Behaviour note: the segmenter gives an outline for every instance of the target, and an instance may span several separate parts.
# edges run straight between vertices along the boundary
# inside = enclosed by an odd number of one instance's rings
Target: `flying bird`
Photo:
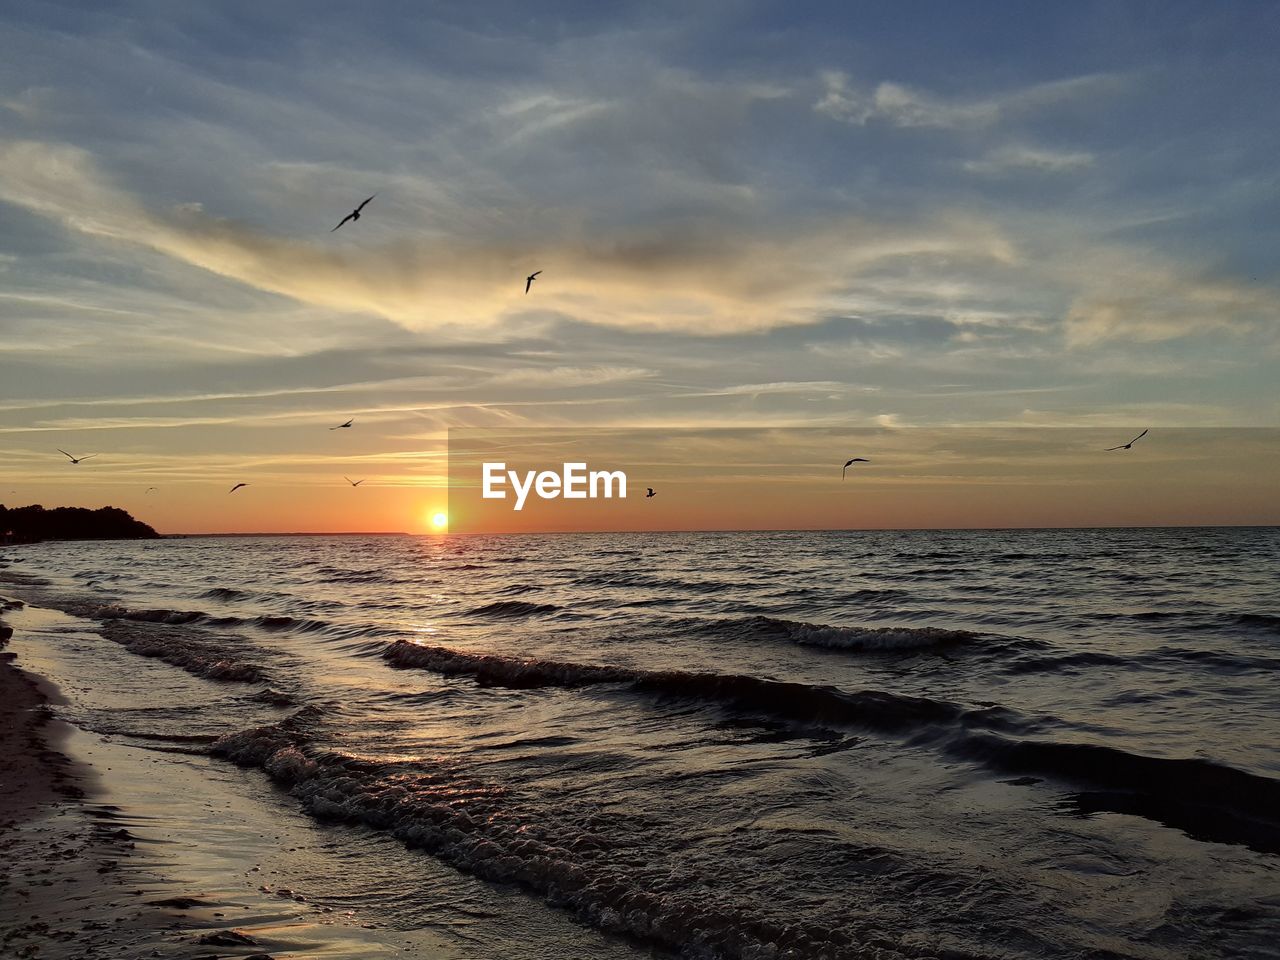
[[[1105,452],[1109,452],[1122,449],[1127,450],[1131,448],[1136,442],[1146,436],[1150,429],[1144,429],[1144,431],[1132,440],[1127,443],[1110,448],[1106,448]]]
[[[144,492],[144,494],[149,493],[158,489],[157,487],[151,486],[153,487],[148,487]]]
[[[526,278],[526,286],[525,293],[527,294],[531,287],[532,282],[538,277],[542,270],[537,270]]]
[[[246,487],[250,484],[241,482],[232,487],[229,493],[233,493],[241,488]]]
[[[647,490],[646,499],[656,496],[656,494],[653,488],[646,488]]]
[[[335,227],[330,232],[334,232],[349,221],[360,219],[362,209],[377,195],[375,194],[365,200],[354,210],[350,213]]]
[[[85,460],[90,459],[98,455],[91,455],[78,458],[74,457],[70,454],[59,448],[55,448],[70,460],[71,464],[78,464]]]
[[[334,427],[328,428],[332,431],[338,429],[348,428],[352,427],[353,423],[353,419],[350,419],[344,423]]]
[[[353,481],[349,478],[344,475],[344,479],[353,487],[357,487],[365,481],[365,479],[361,479],[360,481]]]
[[[842,479],[844,479],[848,467],[854,463],[863,462],[871,462],[864,458],[852,458],[843,465],[842,472]]]

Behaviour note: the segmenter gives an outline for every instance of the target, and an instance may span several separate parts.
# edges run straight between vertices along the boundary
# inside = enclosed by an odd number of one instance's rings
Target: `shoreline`
[[[205,901],[200,896],[172,895],[173,882],[143,848],[154,842],[133,833],[128,813],[108,800],[110,791],[96,766],[76,756],[70,744],[79,730],[56,717],[51,706],[67,702],[48,678],[18,666],[19,655],[8,648],[15,630],[0,618],[0,863],[0,955],[45,960],[117,960],[131,958],[282,960],[284,956],[263,952],[253,937],[231,929],[212,908],[225,905]],[[26,602],[0,597],[0,613],[24,610]]]
[[[13,957],[78,958],[145,956],[160,942],[160,930],[173,920],[140,900],[138,885],[155,881],[136,859],[136,838],[125,828],[112,825],[111,808],[96,804],[97,771],[63,752],[70,728],[54,716],[50,705],[61,702],[61,695],[47,679],[18,667],[17,654],[8,649],[13,629],[0,619],[0,855],[7,865],[0,877],[0,948]],[[23,609],[22,601],[0,600],[0,613]],[[188,954],[170,951],[170,957]]]
[[[440,960],[460,957],[457,947],[432,930],[400,930],[362,912],[329,906],[293,890],[299,858],[310,854],[325,831],[300,814],[278,821],[268,799],[253,815],[241,806],[237,788],[253,778],[233,766],[196,753],[162,754],[58,719],[54,706],[73,704],[79,684],[72,677],[65,696],[49,670],[51,653],[39,623],[66,614],[40,605],[41,580],[5,572],[0,583],[35,595],[19,601],[0,598],[0,616],[12,610],[9,624],[0,618],[0,864],[0,956],[19,960],[279,960],[324,957],[333,960],[398,956]],[[224,811],[236,808],[245,819],[226,820]]]
[[[44,678],[28,673],[16,665],[17,655],[8,648],[14,629],[0,618],[0,829],[45,816],[47,808],[85,799],[86,793],[79,784],[93,776],[91,769],[75,764],[57,749],[63,738],[49,705],[58,702],[61,694]],[[0,598],[0,614],[25,607],[25,602]]]

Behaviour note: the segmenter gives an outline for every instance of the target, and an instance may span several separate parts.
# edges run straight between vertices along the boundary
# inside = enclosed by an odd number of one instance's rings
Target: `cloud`
[[[542,236],[515,236],[499,231],[452,236],[414,234],[379,244],[348,234],[314,241],[277,236],[247,224],[215,218],[191,203],[157,213],[111,183],[87,152],[70,146],[28,141],[0,145],[0,197],[88,237],[131,244],[256,288],[336,311],[382,316],[414,331],[463,324],[471,327],[555,317],[579,319],[592,324],[717,334],[812,322],[860,273],[920,256],[1009,263],[1015,258],[1011,243],[990,224],[966,215],[942,215],[917,223],[880,222],[849,216],[832,216],[801,223],[735,223],[713,214],[610,229],[588,227],[570,210],[544,218]],[[533,265],[544,271],[536,296],[525,296],[521,279]]]
[[[842,381],[824,380],[822,381],[783,381],[739,384],[688,393],[682,393],[677,396],[690,398],[699,397],[719,397],[748,396],[756,399],[762,396],[829,394],[836,393],[842,395],[849,391],[864,392],[876,392],[878,387],[852,385]]]
[[[516,369],[494,373],[491,380],[494,385],[506,388],[530,387],[560,389],[601,385],[649,379],[656,376],[656,371],[634,367],[597,365],[592,366]]]
[[[1064,323],[1066,343],[1076,349],[1109,341],[1154,342],[1224,333],[1242,334],[1265,329],[1275,331],[1280,324],[1280,297],[1269,288],[1228,279],[1186,277],[1165,269],[1153,268],[1144,272],[1128,274],[1123,283],[1113,283],[1106,289],[1084,295],[1071,305]]]
[[[13,95],[0,100],[0,106],[29,121],[38,120],[49,111],[54,102],[56,94],[53,88],[45,86],[30,86]]]
[[[1006,146],[990,152],[982,159],[966,161],[963,166],[966,171],[979,174],[996,175],[1025,172],[1054,174],[1071,172],[1092,166],[1095,160],[1094,154],[1083,151],[1058,151],[1045,148],[1022,146]]]
[[[972,129],[990,127],[1005,119],[1078,99],[1083,99],[1116,89],[1123,83],[1123,78],[1110,74],[1094,74],[1037,84],[1022,89],[988,97],[967,100],[947,99],[894,82],[883,82],[868,90],[855,87],[846,73],[828,70],[822,77],[825,91],[814,107],[816,111],[838,121],[863,126],[876,121],[903,128]]]

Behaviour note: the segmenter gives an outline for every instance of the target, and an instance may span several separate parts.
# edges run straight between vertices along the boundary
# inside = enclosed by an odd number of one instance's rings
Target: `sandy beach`
[[[198,756],[170,762],[56,719],[58,708],[67,702],[61,691],[38,672],[42,657],[21,624],[57,615],[19,600],[0,599],[5,620],[0,632],[0,800],[0,954],[5,957],[120,960],[124,958],[251,958],[456,957],[432,931],[404,935],[349,911],[312,901],[280,880],[290,861],[308,855],[309,841],[285,824],[264,825],[246,812],[214,782],[199,780]],[[7,586],[32,589],[30,581],[9,573]]]
[[[65,726],[53,718],[48,704],[57,700],[57,690],[15,666],[15,654],[6,650],[0,654],[0,854],[7,865],[0,879],[0,948],[13,957],[71,958],[198,955],[209,951],[157,949],[162,942],[174,939],[171,929],[181,927],[177,913],[147,901],[143,888],[156,881],[137,860],[135,839],[128,829],[114,823],[111,808],[95,802],[96,776],[91,767],[73,762],[60,749],[67,733]],[[8,612],[22,607],[21,601],[0,601],[0,609]],[[13,630],[6,624],[0,627],[0,641],[7,645]]]

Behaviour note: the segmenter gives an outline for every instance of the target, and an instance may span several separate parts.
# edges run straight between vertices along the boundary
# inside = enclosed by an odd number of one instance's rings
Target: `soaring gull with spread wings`
[[[1132,440],[1127,443],[1110,448],[1106,448],[1105,452],[1109,452],[1117,450],[1130,450],[1134,443],[1146,436],[1150,429],[1144,429],[1144,431]]]
[[[362,209],[377,195],[375,194],[365,200],[342,220],[339,224],[330,231],[334,232],[350,221],[360,219]]]

